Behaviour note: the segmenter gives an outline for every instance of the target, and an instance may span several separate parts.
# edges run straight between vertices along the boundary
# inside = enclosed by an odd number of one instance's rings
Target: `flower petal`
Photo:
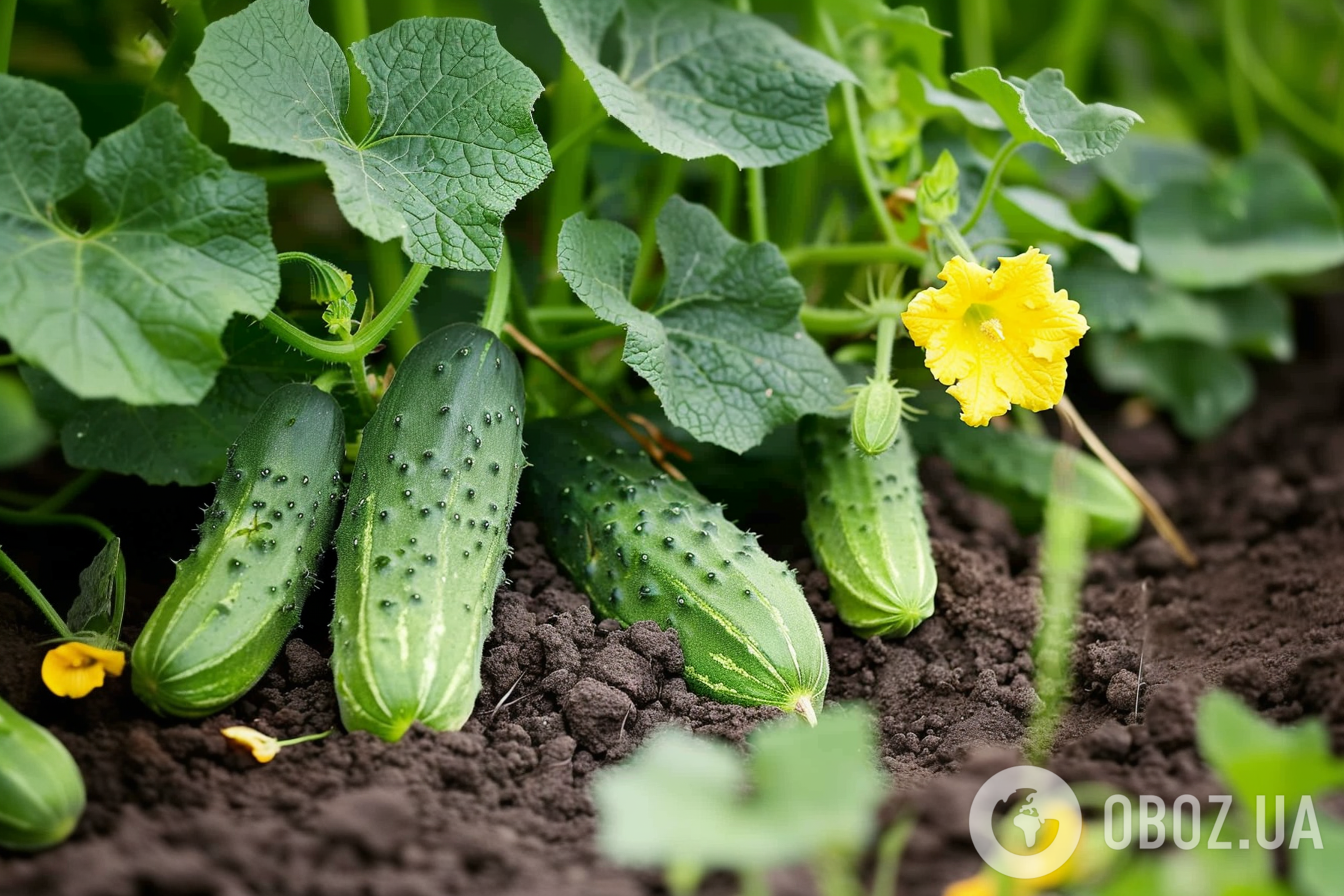
[[[72,641],[63,643],[51,649],[44,658],[41,670],[42,681],[54,695],[77,699],[85,696],[105,683],[106,675],[120,676],[125,667],[125,654],[121,651],[98,648],[81,642]]]

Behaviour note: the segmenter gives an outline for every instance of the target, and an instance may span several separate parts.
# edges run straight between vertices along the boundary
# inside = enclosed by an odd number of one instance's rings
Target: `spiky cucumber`
[[[917,471],[917,457],[911,445],[910,429],[918,423],[902,423],[889,449],[878,456],[864,456],[853,447],[848,421],[809,415],[799,423],[799,437],[804,469],[804,489],[808,510],[804,528],[816,560],[831,582],[831,598],[844,622],[862,636],[906,635],[933,612],[937,578],[922,504],[923,494]]]
[[[619,448],[588,421],[548,420],[529,426],[529,493],[540,516],[552,553],[591,598],[596,613],[627,625],[647,619],[677,631],[685,660],[685,679],[692,690],[728,703],[775,706],[813,721],[823,701],[829,670],[820,629],[791,570],[762,551],[754,536],[739,529],[688,483],[676,481],[654,467],[644,454]]]
[[[265,674],[299,619],[303,604],[314,582],[318,559],[330,542],[338,513],[341,484],[338,468],[344,451],[344,423],[340,407],[327,393],[307,384],[290,384],[271,394],[228,452],[228,464],[204,517],[199,545],[178,565],[174,582],[151,615],[134,646],[131,657],[133,690],[157,713],[191,718],[212,714],[240,698]]]
[[[523,464],[522,445],[523,381],[517,360],[492,332],[473,325],[455,324],[429,335],[406,356],[379,407],[367,425],[336,540],[338,561],[332,662],[343,723],[348,730],[367,730],[387,740],[398,740],[415,720],[439,730],[460,728],[471,713],[480,685],[480,662],[507,545],[507,533]]]
[[[49,732],[0,699],[0,848],[27,851],[43,849],[64,841],[75,828],[84,810],[86,799],[84,783],[79,769],[67,749]]]

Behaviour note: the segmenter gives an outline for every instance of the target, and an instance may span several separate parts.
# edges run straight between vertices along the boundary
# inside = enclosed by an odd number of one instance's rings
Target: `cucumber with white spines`
[[[342,485],[338,469],[345,450],[343,412],[331,396],[311,385],[291,383],[270,395],[229,451],[227,466],[200,529],[200,543],[178,566],[174,582],[151,615],[134,646],[131,657],[133,690],[157,713],[192,718],[217,712],[243,696],[268,670],[296,624],[315,578],[319,558],[330,542],[338,515]]]
[[[844,622],[862,636],[904,636],[933,613],[937,579],[923,508],[923,496],[909,430],[920,423],[903,422],[887,450],[876,456],[863,456],[852,444],[850,428],[845,421],[811,415],[800,422],[799,431],[808,514],[804,526],[816,560],[830,580],[831,598]]]
[[[471,713],[480,687],[480,662],[507,546],[507,534],[522,468],[523,379],[517,360],[493,332],[470,324],[454,324],[429,335],[406,356],[364,433],[336,542],[338,559],[332,664],[343,724],[395,742],[416,721],[438,730],[459,729]]]
[[[597,614],[627,624],[648,620],[677,631],[685,661],[685,677],[690,690],[728,703],[774,706],[813,721],[823,702],[829,669],[820,628],[791,569],[763,553],[755,538],[724,518],[721,506],[709,502],[688,483],[677,481],[657,469],[643,453],[620,448],[588,421],[546,420],[529,426],[528,490],[554,557],[588,593]]]
[[[65,746],[49,732],[0,699],[0,848],[21,851],[32,851],[50,847],[64,841],[72,833],[84,811],[86,796],[81,773]]]

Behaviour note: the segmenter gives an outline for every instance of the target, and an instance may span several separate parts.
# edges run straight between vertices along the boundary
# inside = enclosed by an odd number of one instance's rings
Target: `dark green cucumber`
[[[367,425],[337,537],[338,568],[332,663],[343,723],[348,730],[367,730],[387,740],[398,740],[415,720],[438,730],[459,729],[471,713],[480,685],[480,662],[507,545],[507,533],[523,464],[522,445],[523,380],[516,358],[490,330],[457,323],[429,335],[405,357],[379,407]]]
[[[798,425],[808,512],[804,527],[816,559],[831,581],[831,598],[844,622],[862,636],[905,635],[932,613],[937,580],[923,508],[923,496],[909,430],[920,423],[903,422],[888,450],[877,456],[863,456],[853,447],[848,421],[809,415]]]
[[[273,392],[228,452],[228,464],[200,528],[201,542],[177,567],[175,580],[143,628],[131,654],[133,690],[156,712],[189,718],[210,715],[240,698],[266,673],[298,620],[304,601],[314,582],[320,553],[328,546],[338,516],[341,485],[338,468],[344,452],[344,427],[341,409],[329,395],[307,384],[290,384]]]
[[[731,703],[775,706],[814,721],[824,697],[829,670],[820,629],[791,570],[762,552],[755,537],[726,520],[720,506],[708,502],[688,483],[676,481],[655,468],[644,454],[620,448],[588,421],[548,420],[529,426],[529,491],[554,556],[589,594],[597,614],[629,624],[647,619],[677,631],[685,660],[685,678],[692,691]]]
[[[84,811],[86,796],[81,773],[67,749],[48,731],[22,715],[0,698],[0,848],[25,851],[39,850],[61,843],[72,833]]]

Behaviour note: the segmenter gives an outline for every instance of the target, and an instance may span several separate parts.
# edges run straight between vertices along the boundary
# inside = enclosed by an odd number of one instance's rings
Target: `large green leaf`
[[[1089,365],[1099,382],[1110,391],[1143,394],[1159,407],[1170,411],[1179,430],[1193,438],[1207,438],[1217,433],[1250,405],[1255,391],[1254,375],[1248,364],[1232,350],[1181,339],[1141,341],[1108,333],[1093,333],[1085,342]]]
[[[193,486],[210,482],[223,470],[226,450],[268,396],[283,384],[311,379],[323,366],[284,345],[259,326],[239,319],[224,333],[230,361],[199,406],[138,407],[115,401],[81,401],[40,371],[25,368],[24,375],[44,416],[58,426],[65,459],[73,467],[137,475],[152,484],[176,483]]]
[[[1104,251],[1125,271],[1134,272],[1138,270],[1140,261],[1140,251],[1137,246],[1113,234],[1088,228],[1076,220],[1067,203],[1053,194],[1027,186],[1002,187],[999,194],[1002,200],[1047,228],[1091,244]],[[1005,220],[1012,232],[1012,222],[1005,214]]]
[[[370,84],[369,109],[374,126],[366,136],[349,135],[343,122],[350,95],[350,71],[339,44],[310,19],[307,0],[256,0],[246,10],[209,25],[189,77],[200,93],[226,119],[234,142],[321,161],[326,165],[341,210],[353,226],[376,240],[399,239],[409,258],[427,264],[471,270],[493,269],[501,255],[503,219],[520,198],[538,186],[551,169],[548,150],[532,119],[530,109],[543,88],[535,75],[500,46],[492,26],[472,19],[410,18],[351,46],[353,57]]]
[[[1057,69],[1044,69],[1027,80],[1014,77],[1004,78],[996,68],[981,67],[952,75],[952,79],[980,97],[996,111],[1014,138],[1021,142],[1037,142],[1056,150],[1069,161],[1076,163],[1107,154],[1115,150],[1132,125],[1143,120],[1133,111],[1103,103],[1084,104],[1065,86],[1063,73]]]
[[[806,295],[776,247],[769,243],[746,244],[726,232],[711,211],[674,196],[658,216],[657,235],[667,273],[663,294],[648,312],[637,307],[628,296],[640,247],[638,236],[618,223],[571,217],[560,230],[559,268],[576,295],[606,321],[626,326],[625,361],[655,389],[670,419],[697,438],[741,452],[759,443],[772,429],[809,413],[832,413],[843,400],[844,381],[821,347],[804,332],[798,316]]]
[[[1289,300],[1282,293],[1263,282],[1235,289],[1191,293],[1142,275],[1128,273],[1096,258],[1061,270],[1056,280],[1079,304],[1093,332],[1122,332],[1134,329],[1147,340],[1184,339],[1286,362],[1294,356],[1294,339]]]
[[[234,312],[263,317],[278,296],[279,278],[262,179],[235,171],[192,136],[174,106],[163,104],[90,150],[74,105],[60,92],[34,81],[0,75],[0,271],[0,333],[23,358],[44,368],[67,388],[85,398],[113,397],[135,404],[190,404],[202,399],[225,360],[219,335]],[[56,205],[78,191],[92,213],[88,228],[75,227],[62,216]]]
[[[1134,202],[1146,202],[1158,195],[1168,184],[1206,181],[1211,175],[1213,168],[1210,152],[1199,144],[1159,140],[1135,134],[1124,140],[1114,152],[1098,160],[1097,167],[1104,178],[1127,198]]]
[[[765,20],[703,0],[541,0],[550,23],[571,58],[583,70],[606,110],[656,150],[686,159],[725,154],[740,166],[761,167],[781,164],[815,150],[830,139],[825,100],[836,83],[855,78],[843,65],[804,45]],[[619,15],[622,59],[618,72],[601,61],[604,39]]]
[[[874,723],[866,712],[855,707],[827,708],[814,729],[790,719],[763,724],[750,738],[751,753],[745,761],[732,747],[672,729],[657,733],[629,762],[602,772],[593,786],[598,815],[598,843],[605,856],[621,864],[646,867],[677,866],[694,869],[759,869],[799,863],[828,853],[854,856],[868,843],[885,790],[885,780],[877,765]]]
[[[1344,262],[1344,236],[1333,200],[1313,170],[1303,160],[1279,151],[1262,151],[1234,163],[1224,175],[1205,183],[1170,183],[1140,210],[1135,225],[1135,239],[1142,248],[1147,266],[1161,279],[1186,288],[1205,289],[1243,285],[1267,276],[1312,274]]]

